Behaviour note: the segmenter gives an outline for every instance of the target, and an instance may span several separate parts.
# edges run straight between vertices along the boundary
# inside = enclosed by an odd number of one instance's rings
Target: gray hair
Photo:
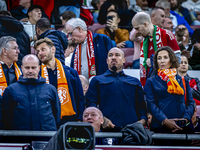
[[[158,0],[155,5],[157,7],[162,7],[164,9],[168,9],[169,8],[170,10],[171,5],[170,7],[170,2],[169,2],[166,0]]]
[[[85,22],[86,21],[81,20],[83,19],[77,18],[73,18],[69,20],[68,20],[65,25],[66,26],[68,24],[74,28],[79,27],[83,29],[85,31],[87,31],[87,26]]]
[[[8,42],[13,41],[17,42],[16,38],[15,38],[11,36],[4,36],[0,38],[0,55],[1,55],[3,48],[7,48],[7,50],[10,46],[10,43]]]

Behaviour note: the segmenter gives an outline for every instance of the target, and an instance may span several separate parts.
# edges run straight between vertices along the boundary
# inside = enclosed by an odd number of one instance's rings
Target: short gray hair
[[[8,42],[13,41],[17,42],[16,38],[15,38],[11,36],[4,36],[0,38],[0,55],[1,55],[3,48],[9,48],[10,44],[10,43]]]
[[[155,5],[157,7],[162,7],[164,9],[168,9],[169,8],[170,10],[171,5],[169,4],[171,3],[165,0],[158,0]]]
[[[69,20],[68,20],[65,25],[66,26],[68,24],[74,28],[79,27],[83,29],[85,31],[87,31],[87,26],[84,20],[83,20],[79,18],[73,18]]]

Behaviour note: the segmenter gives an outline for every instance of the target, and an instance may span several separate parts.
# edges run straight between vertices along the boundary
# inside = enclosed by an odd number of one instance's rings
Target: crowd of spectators
[[[60,126],[69,121],[81,121],[90,123],[94,128],[95,132],[125,132],[130,127],[136,126],[145,131],[149,135],[153,133],[194,133],[200,130],[200,119],[196,118],[197,107],[200,103],[200,83],[198,78],[194,78],[188,75],[187,70],[200,70],[200,25],[200,0],[186,0],[185,2],[177,0],[155,0],[150,3],[146,0],[59,0],[42,0],[12,0],[8,1],[0,0],[0,130],[22,130],[45,131],[57,131]],[[134,53],[132,57],[132,69],[140,69],[140,78],[129,76],[122,70],[126,59],[123,48],[130,48]],[[166,140],[164,141],[147,139],[145,145],[151,144],[158,145],[193,145],[194,141],[187,142]],[[23,138],[15,139],[1,138],[2,142],[29,142],[33,140],[49,140],[49,138],[39,138]],[[88,28],[95,24],[105,26],[94,32]],[[97,139],[96,144],[108,144],[108,139]],[[114,137],[114,144],[132,143],[126,139],[124,143]],[[197,29],[193,30],[194,24]]]

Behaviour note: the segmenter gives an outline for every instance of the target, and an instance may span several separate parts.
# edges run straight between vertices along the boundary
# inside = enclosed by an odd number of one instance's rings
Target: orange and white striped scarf
[[[96,76],[96,72],[95,59],[94,49],[92,36],[92,32],[88,30],[87,39],[87,43],[86,50],[87,54],[88,66],[88,72],[89,78],[93,76]],[[80,76],[81,72],[81,44],[80,44],[76,47],[75,51],[74,60],[74,68],[78,73]]]
[[[162,70],[158,69],[158,76],[160,76],[163,81],[167,82],[167,87],[168,87],[167,91],[171,94],[175,94],[184,95],[184,91],[179,84],[175,78],[175,76],[177,73],[176,68],[172,68],[174,69],[164,69]]]
[[[8,85],[7,84],[6,78],[1,64],[0,62],[0,93],[2,97],[3,95],[3,93],[5,89],[6,89]],[[18,81],[20,75],[22,74],[19,68],[16,63],[16,62],[13,63],[15,70],[15,74],[17,78]]]
[[[62,65],[60,61],[59,60],[55,58],[57,66],[57,90],[61,105],[61,118],[63,118],[65,116],[71,116],[76,114],[73,108],[71,99],[70,95],[69,90],[67,79]],[[47,70],[46,65],[42,64],[41,67],[41,76],[45,78],[47,83],[49,84],[49,79]]]

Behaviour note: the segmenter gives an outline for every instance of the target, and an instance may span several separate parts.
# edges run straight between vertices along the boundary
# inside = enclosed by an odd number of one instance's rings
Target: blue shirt
[[[142,86],[139,80],[138,79],[124,74],[124,72],[122,71],[118,73],[110,72],[112,71],[108,70],[103,74],[95,77],[91,80],[88,91],[86,94],[86,106],[93,106],[97,107],[98,106],[101,111],[102,111],[103,115],[109,119],[114,123],[116,127],[123,127],[127,125],[138,121],[142,119],[146,119],[146,111],[144,99]]]

